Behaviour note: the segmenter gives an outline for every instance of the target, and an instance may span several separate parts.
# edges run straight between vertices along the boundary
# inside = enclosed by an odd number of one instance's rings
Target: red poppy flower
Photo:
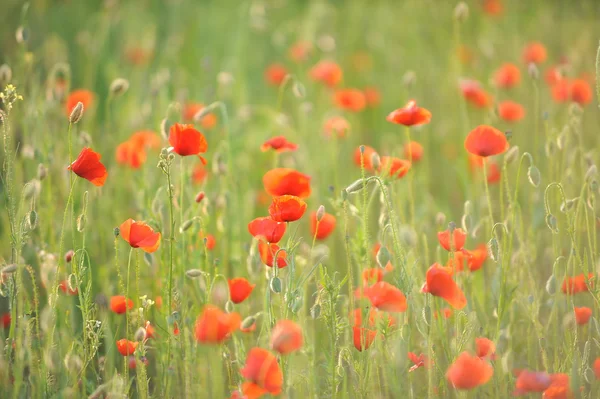
[[[381,97],[380,93],[378,89],[374,87],[365,87],[363,90],[363,94],[364,94],[367,106],[373,108],[377,107],[380,103],[381,101]]]
[[[335,216],[324,212],[322,219],[317,223],[317,212],[312,212],[311,217],[311,236],[315,237],[319,240],[323,240],[327,238],[334,230],[336,225],[336,220]]]
[[[361,154],[360,147],[357,147],[354,153],[353,159],[355,164],[361,168],[362,163],[360,162],[364,162],[364,166],[366,170],[373,170],[372,158],[374,154],[378,154],[372,147],[364,145],[364,154]]]
[[[370,285],[378,283],[378,282],[382,281],[384,274],[384,269],[377,267],[375,268],[369,268],[365,269],[362,271],[362,275],[363,285],[367,286]]]
[[[198,162],[194,167],[191,178],[193,183],[196,184],[200,184],[204,182],[207,178],[209,174],[209,172],[204,163],[200,162]]]
[[[439,312],[436,311],[434,314],[436,320],[439,316],[440,313],[444,318],[445,319],[449,319],[452,315],[453,314],[453,310],[450,308],[444,308]],[[424,288],[426,288],[425,286]]]
[[[65,106],[65,113],[68,118],[76,105],[80,102],[83,104],[84,110],[88,109],[93,105],[95,98],[94,93],[88,90],[83,89],[79,89],[71,92],[67,98]]]
[[[283,376],[277,360],[275,356],[265,349],[256,347],[251,349],[247,357],[245,365],[241,371],[242,376],[248,381],[243,384],[242,388],[244,395],[250,398],[256,398],[266,393],[273,395],[280,395],[283,382]]]
[[[226,340],[233,332],[239,328],[242,319],[238,313],[225,313],[213,305],[206,305],[196,321],[195,328],[195,337],[197,341],[207,344],[219,344]]]
[[[493,104],[493,100],[492,96],[487,93],[481,86],[479,82],[469,79],[465,79],[460,82],[460,89],[465,99],[469,102],[475,106],[479,108],[488,108]]]
[[[289,151],[294,151],[298,149],[298,145],[287,141],[287,139],[283,136],[277,136],[272,138],[271,138],[264,142],[261,146],[261,151],[265,152],[272,149],[279,153]]]
[[[372,286],[363,288],[363,295],[368,298],[373,306],[380,310],[390,312],[403,312],[407,310],[407,304],[405,295],[396,287],[384,281],[380,281]]]
[[[205,105],[201,103],[189,103],[184,106],[183,112],[183,119],[188,122],[193,122],[197,114],[205,108]],[[217,120],[217,116],[213,113],[209,113],[204,115],[200,121],[200,125],[205,129],[211,129],[216,126]]]
[[[260,217],[255,219],[248,224],[248,230],[253,237],[260,237],[264,238],[267,242],[272,243],[278,243],[281,239],[285,233],[287,225],[285,223],[281,222],[274,221],[271,217]]]
[[[484,0],[483,7],[484,12],[489,15],[494,17],[502,15],[504,11],[504,7],[502,3],[502,0]]]
[[[547,52],[545,46],[538,42],[531,42],[524,48],[523,53],[523,59],[526,64],[534,63],[535,64],[541,64],[546,60],[547,56]]]
[[[380,158],[381,164],[379,170],[380,173],[384,173],[388,175],[393,178],[401,178],[405,176],[411,168],[411,164],[409,161],[394,157],[384,156]]]
[[[303,340],[302,329],[298,324],[290,320],[279,320],[272,330],[270,345],[272,349],[283,355],[297,351],[303,346]]]
[[[498,104],[498,112],[501,119],[508,122],[517,122],[523,119],[525,115],[525,110],[523,106],[518,103],[511,101],[504,101]]]
[[[145,163],[146,159],[146,154],[143,148],[138,146],[134,141],[128,140],[118,145],[116,149],[116,159],[118,164],[127,165],[134,169],[138,169]]]
[[[292,222],[300,219],[306,210],[307,204],[299,197],[292,195],[285,195],[273,198],[272,202],[269,208],[269,213],[272,219],[277,222]]]
[[[348,121],[344,118],[340,116],[335,116],[328,119],[325,123],[323,128],[326,136],[330,138],[333,134],[339,138],[345,137],[350,130],[350,125]]]
[[[452,273],[459,272],[464,270],[467,263],[468,256],[463,248],[463,251],[457,251],[453,253],[453,258],[447,260],[446,267],[447,269],[452,270]]]
[[[417,163],[422,159],[423,155],[423,148],[421,144],[415,141],[409,141],[411,142],[404,145],[404,157],[408,159],[412,159],[412,163]]]
[[[67,280],[63,280],[63,281],[59,283],[59,289],[65,294],[71,296],[77,295],[78,294],[78,290],[77,288],[73,289],[70,288]]]
[[[390,327],[394,326],[396,323],[393,317],[384,311],[379,311],[374,308],[368,308],[368,325],[373,327],[377,325],[379,320],[381,320],[385,326]],[[359,327],[363,325],[363,312],[359,307],[350,313],[350,317],[351,325]]]
[[[311,78],[315,81],[320,82],[330,87],[337,86],[341,81],[343,77],[343,73],[341,68],[335,62],[329,61],[320,61],[310,70],[310,74]]]
[[[125,59],[130,63],[134,65],[142,65],[147,63],[153,56],[153,52],[143,48],[139,47],[130,47],[124,50],[124,55]]]
[[[355,348],[359,351],[367,350],[372,344],[377,335],[377,331],[373,330],[363,327],[353,326],[353,341]]]
[[[600,379],[600,357],[598,357],[594,362],[593,366],[594,372],[596,379]]]
[[[491,162],[487,164],[487,181],[490,185],[491,184],[499,183],[501,179],[501,172],[499,167],[495,162]]]
[[[264,77],[268,84],[275,86],[278,86],[282,84],[285,78],[288,74],[287,69],[282,65],[276,63],[268,66],[264,73]]]
[[[570,83],[565,79],[561,79],[552,86],[552,96],[555,102],[559,103],[563,103],[568,101],[570,97]]]
[[[138,343],[139,342],[130,341],[126,339],[121,339],[117,341],[116,342],[117,349],[121,355],[125,356],[132,355],[135,351],[137,347]]]
[[[151,324],[149,321],[147,321],[144,328],[145,332],[145,334],[144,338],[147,339],[152,339],[156,337],[156,334],[155,329]]]
[[[480,125],[471,131],[468,135],[465,141],[465,148],[469,153],[483,157],[501,154],[508,150],[509,144],[504,133],[493,127],[486,125]]]
[[[213,234],[206,234],[205,235],[203,231],[199,232],[200,239],[204,241],[205,248],[209,251],[213,250],[215,248],[216,244],[216,240]]]
[[[11,320],[11,316],[9,312],[6,312],[5,314],[4,312],[0,318],[0,325],[5,329],[9,327],[10,327]]]
[[[340,89],[335,92],[334,97],[334,103],[338,108],[352,112],[359,112],[363,110],[367,105],[365,96],[363,92],[357,89],[349,88],[351,89]]]
[[[228,282],[230,298],[233,303],[238,304],[244,301],[250,295],[254,288],[256,284],[251,284],[247,279],[243,278],[235,278],[233,279],[229,279]]]
[[[288,55],[291,60],[297,63],[301,63],[307,60],[312,50],[312,43],[305,41],[298,41],[289,48]]]
[[[495,353],[496,349],[495,344],[490,340],[486,338],[483,337],[475,339],[476,349],[476,353],[478,357],[490,360],[496,360],[496,355]]]
[[[311,194],[310,181],[310,177],[293,169],[285,168],[276,168],[267,172],[263,177],[263,184],[267,193],[274,197],[286,195],[291,195],[306,199]]]
[[[277,267],[281,269],[287,266],[286,251],[284,250],[280,250],[279,246],[273,243],[269,244],[259,239],[258,246],[259,254],[263,263],[269,267],[273,267],[274,259],[275,254],[277,254]]]
[[[593,287],[595,278],[593,273],[589,273],[587,277],[583,274],[578,275],[574,277],[566,277],[562,285],[561,289],[563,293],[568,294],[576,294],[589,291],[589,287]]]
[[[447,251],[461,251],[463,248],[466,240],[467,234],[460,228],[455,228],[452,234],[453,240],[452,244],[450,241],[450,232],[448,229],[444,231],[438,233],[438,239],[441,246]]]
[[[446,377],[450,384],[456,388],[461,390],[472,389],[478,386],[486,384],[489,381],[493,374],[493,368],[485,361],[476,356],[472,356],[463,351],[447,371]]]
[[[434,364],[433,360],[429,359],[426,355],[422,354],[418,355],[418,357],[415,353],[411,352],[408,352],[408,357],[409,359],[414,365],[409,368],[409,372],[415,371],[417,369],[423,366],[426,370],[427,369],[431,368]]]
[[[545,80],[549,86],[553,86],[563,79],[563,77],[560,66],[552,66],[547,69],[545,73]]]
[[[161,233],[153,231],[151,227],[145,223],[136,221],[130,218],[121,224],[119,228],[121,237],[134,248],[141,248],[144,252],[151,253],[156,251],[160,245]]]
[[[511,63],[505,63],[494,73],[494,81],[496,86],[500,88],[510,88],[515,87],[520,84],[521,78],[521,74],[519,68],[515,65]]]
[[[78,176],[87,180],[96,186],[103,186],[108,174],[105,166],[100,161],[101,155],[95,152],[89,148],[85,147],[80,153],[77,158],[67,169],[70,170]]]
[[[124,296],[112,296],[110,300],[110,307],[113,312],[117,314],[121,314],[125,313],[129,309],[133,309],[133,300],[129,299]]]
[[[526,370],[519,370],[518,373],[515,387],[515,391],[513,392],[513,396],[518,396],[523,395],[534,392],[543,392],[549,387],[552,382],[551,376],[545,372],[538,372]]]
[[[570,380],[568,375],[563,373],[550,374],[551,382],[550,386],[543,392],[543,399],[570,399],[574,397],[573,393],[570,388]]]
[[[413,126],[427,124],[431,121],[431,112],[424,108],[418,107],[415,100],[411,100],[402,108],[396,109],[389,114],[386,119],[389,122],[406,126]]]
[[[255,331],[256,329],[256,322],[253,322],[251,326],[246,328],[240,327],[240,331],[244,333],[250,333]]]
[[[593,98],[593,92],[589,84],[586,80],[582,79],[575,79],[571,84],[570,88],[570,92],[571,100],[577,103],[582,106],[589,104]]]
[[[575,318],[578,325],[584,325],[588,323],[592,315],[592,309],[588,307],[574,307]]]
[[[452,277],[452,273],[435,262],[428,270],[426,276],[426,282],[422,289],[422,292],[428,293],[442,298],[451,306],[456,309],[461,309],[465,307],[467,303],[465,296]]]
[[[471,273],[480,269],[487,258],[488,254],[487,247],[485,244],[480,244],[476,249],[471,251],[469,250],[463,249],[463,251],[466,255],[467,259],[467,264]]]
[[[204,135],[195,129],[193,125],[175,123],[170,127],[169,138],[169,142],[173,148],[174,152],[181,156],[188,156],[195,155],[199,157],[205,165],[206,161],[202,156],[198,155],[207,151],[208,145]]]

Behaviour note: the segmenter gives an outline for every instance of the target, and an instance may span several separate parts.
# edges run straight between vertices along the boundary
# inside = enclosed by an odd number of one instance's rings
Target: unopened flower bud
[[[373,169],[377,170],[379,169],[381,165],[381,161],[380,157],[378,153],[373,153],[371,156],[371,162]]]
[[[454,17],[457,21],[462,22],[466,20],[468,18],[469,14],[469,9],[468,5],[464,2],[461,1],[461,2],[457,4],[454,10]]]
[[[528,173],[527,173],[529,181],[534,187],[538,187],[540,183],[541,179],[541,175],[539,169],[535,166],[533,165],[528,168]]]
[[[73,250],[69,250],[65,255],[65,261],[66,263],[70,263],[72,260],[74,255],[74,251]]]
[[[127,79],[121,78],[116,78],[111,84],[109,90],[111,95],[114,96],[118,96],[123,94],[128,90],[129,86],[129,82]]]
[[[200,203],[205,197],[205,193],[202,191],[196,195],[195,200],[196,203]]]
[[[17,264],[10,264],[0,269],[0,275],[5,274],[10,274],[14,273],[17,269]]]
[[[510,149],[506,154],[504,159],[506,164],[510,164],[514,162],[519,156],[519,148],[518,146],[514,146],[510,148]]]
[[[247,317],[242,321],[241,326],[242,329],[248,329],[252,327],[256,321],[256,316],[254,315],[252,315]]]
[[[282,289],[282,286],[281,281],[278,277],[274,276],[271,280],[269,285],[272,292],[276,293],[280,293]]]
[[[538,80],[539,78],[539,70],[535,63],[530,63],[528,66],[528,73],[530,77],[534,80]]]
[[[323,218],[325,214],[325,207],[322,205],[320,205],[316,213],[316,220],[320,222]]]
[[[362,178],[357,180],[347,187],[345,190],[348,194],[356,193],[366,188],[366,183]]]
[[[193,224],[194,219],[192,219],[185,221],[180,227],[180,233],[182,233],[188,230]]]
[[[186,276],[193,279],[201,276],[205,273],[198,269],[190,269],[185,272]]]
[[[71,124],[75,124],[79,122],[81,119],[83,115],[84,111],[84,106],[82,102],[78,102],[77,104],[72,110],[69,117],[69,121]]]

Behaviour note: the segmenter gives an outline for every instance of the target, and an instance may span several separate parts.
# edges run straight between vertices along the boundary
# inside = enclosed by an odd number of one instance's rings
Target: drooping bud
[[[129,82],[127,79],[121,78],[116,78],[111,84],[109,90],[111,95],[116,97],[117,96],[124,94],[129,88]]]
[[[541,179],[541,175],[539,170],[535,165],[531,165],[528,169],[528,174],[527,172],[529,182],[535,187],[538,187],[540,183]]]
[[[190,269],[185,272],[186,276],[193,279],[201,276],[205,273],[198,269]]]
[[[510,149],[506,154],[504,159],[506,164],[510,164],[514,162],[519,156],[519,148],[518,146],[514,146],[510,148]]]
[[[383,246],[381,246],[378,251],[376,256],[376,260],[378,264],[381,268],[385,268],[388,263],[391,259],[391,255],[387,248]]]
[[[381,164],[381,159],[378,153],[373,153],[371,156],[371,162],[373,169],[377,170],[380,168]]]
[[[72,250],[70,250],[66,252],[65,257],[65,261],[66,263],[70,263],[72,260],[74,255],[74,251]]]
[[[188,230],[193,225],[194,219],[191,219],[186,221],[180,226],[179,232],[182,233]]]
[[[271,280],[269,285],[272,292],[276,293],[280,293],[282,289],[282,286],[281,281],[278,277],[274,276]]]
[[[366,182],[364,179],[360,178],[347,187],[345,190],[348,194],[351,194],[356,193],[366,188]]]
[[[303,99],[306,95],[306,91],[305,87],[301,82],[295,81],[292,87],[292,91],[295,97],[299,99]]]
[[[547,213],[545,220],[548,227],[554,234],[558,234],[559,230],[558,229],[558,223],[556,218],[553,214],[549,213],[548,215]]]
[[[556,285],[556,278],[554,274],[552,274],[547,281],[545,285],[545,288],[547,292],[549,295],[553,295],[555,294],[557,289]]]
[[[493,236],[487,244],[488,253],[490,257],[494,262],[498,262],[499,260],[500,255],[499,250],[499,245],[497,239]]]
[[[69,117],[69,121],[71,124],[75,124],[79,122],[81,119],[83,115],[84,111],[84,106],[82,102],[78,102],[71,112],[70,116]]]
[[[78,232],[83,232],[85,228],[87,220],[87,218],[85,214],[81,214],[77,219],[77,228]]]
[[[240,327],[243,329],[248,329],[252,327],[256,321],[256,317],[255,315],[251,315],[251,316],[246,317],[242,322]]]

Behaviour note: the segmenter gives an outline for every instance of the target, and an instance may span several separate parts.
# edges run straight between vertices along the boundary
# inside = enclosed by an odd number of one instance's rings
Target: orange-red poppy
[[[234,278],[228,280],[228,284],[229,288],[230,298],[233,303],[238,304],[246,300],[253,290],[256,284],[252,284],[245,278]]]
[[[303,340],[302,329],[298,324],[290,320],[279,320],[273,329],[271,335],[270,345],[272,349],[281,354],[284,355],[297,351],[303,346]]]
[[[257,398],[267,393],[273,395],[280,395],[283,382],[283,376],[276,357],[270,352],[262,348],[255,347],[251,349],[247,357],[245,365],[241,371],[242,376],[248,381],[242,384],[242,390],[244,394],[248,399]]]
[[[494,17],[502,15],[504,11],[504,6],[502,2],[502,0],[484,0],[483,5],[483,9],[485,13],[489,15]]]
[[[437,311],[433,314],[436,320],[439,316],[440,313],[444,319],[448,319],[452,316],[453,312],[454,311],[450,308],[444,308],[439,312]]]
[[[116,341],[117,350],[118,350],[121,355],[125,356],[132,355],[135,351],[138,345],[138,342],[130,341],[126,339],[121,339]]]
[[[264,73],[264,77],[268,84],[275,86],[278,86],[282,84],[285,78],[288,74],[287,70],[282,64],[275,63],[268,66]]]
[[[551,376],[545,372],[538,372],[527,370],[520,370],[519,369],[515,386],[515,391],[513,392],[513,396],[525,395],[534,392],[543,392],[549,387],[552,382]]]
[[[283,195],[278,197],[274,197],[270,206],[269,207],[269,213],[272,219],[277,222],[292,222],[300,219],[306,211],[307,205],[301,198],[293,195]]]
[[[487,164],[487,182],[490,184],[495,184],[500,182],[501,178],[501,172],[499,167],[495,162],[491,162]]]
[[[363,285],[367,286],[373,284],[375,284],[381,281],[382,281],[384,274],[384,269],[377,267],[375,268],[369,268],[365,269],[362,271],[362,275]]]
[[[207,141],[202,133],[195,129],[193,125],[176,123],[171,126],[169,136],[169,142],[173,148],[174,152],[181,156],[189,156],[194,155],[198,156],[203,163],[207,162],[202,156],[198,155],[207,151],[208,147]]]
[[[595,277],[593,273],[589,273],[586,279],[585,273],[572,277],[566,277],[562,285],[561,289],[563,293],[568,294],[576,294],[589,291],[589,288],[594,286],[594,281]]]
[[[526,64],[534,63],[535,64],[540,64],[544,62],[547,57],[547,53],[546,49],[544,45],[538,42],[531,42],[526,45],[523,51],[523,59]]]
[[[147,148],[156,150],[160,149],[161,145],[161,140],[159,136],[152,131],[141,130],[143,131],[138,131],[133,133],[128,141],[134,142],[133,143],[140,148]]]
[[[468,135],[465,141],[465,148],[469,153],[483,157],[501,154],[508,150],[509,144],[505,134],[499,130],[491,126],[485,125],[480,125],[471,131]]]
[[[11,316],[9,312],[6,312],[2,314],[0,318],[0,326],[5,329],[9,327],[10,327],[11,321]]]
[[[525,111],[524,107],[520,104],[516,102],[507,100],[499,103],[498,106],[498,113],[501,119],[508,122],[517,122],[521,120],[525,117]]]
[[[80,102],[83,104],[84,110],[89,109],[93,104],[95,100],[95,96],[93,92],[83,89],[79,89],[73,91],[68,95],[65,106],[65,113],[68,118],[76,105]]]
[[[521,73],[519,69],[515,64],[509,63],[505,63],[494,73],[494,82],[496,87],[503,88],[511,88],[515,87],[519,85],[521,80]]]
[[[422,292],[428,293],[442,298],[451,306],[456,309],[461,309],[466,306],[467,302],[466,298],[463,292],[452,278],[452,271],[447,269],[436,263],[434,263],[428,270],[426,276],[426,283],[422,288]]]
[[[276,168],[267,172],[263,177],[263,184],[267,193],[274,197],[286,195],[291,195],[306,199],[311,194],[310,181],[311,177],[293,169],[285,168]]]
[[[588,307],[574,307],[575,319],[577,324],[580,325],[584,325],[588,323],[592,315],[592,309]]]
[[[118,295],[120,296],[112,296],[110,299],[110,308],[113,312],[117,314],[121,314],[125,313],[128,309],[132,309],[134,305],[132,300],[127,298],[124,296]]]
[[[156,338],[156,333],[155,329],[149,321],[147,321],[144,328],[145,332],[144,337],[146,339],[151,339]]]
[[[335,62],[331,61],[324,60],[317,63],[310,71],[310,77],[315,81],[320,82],[330,87],[334,87],[338,85],[341,81],[343,77],[343,73],[341,68]]]
[[[378,154],[372,147],[364,145],[364,152],[362,155],[361,152],[360,147],[357,147],[354,153],[353,159],[355,164],[360,167],[364,161],[364,166],[366,170],[373,170],[372,158],[374,154]]]
[[[291,60],[297,63],[305,62],[308,58],[312,50],[312,43],[307,41],[298,41],[289,48],[288,55]]]
[[[146,154],[143,147],[139,147],[136,143],[130,140],[127,140],[117,146],[116,151],[116,162],[123,165],[127,165],[134,169],[138,169],[145,163],[146,159]]]
[[[431,112],[428,110],[417,105],[415,100],[411,100],[402,108],[397,109],[388,114],[386,119],[389,122],[406,126],[413,126],[427,124],[431,121]]]
[[[545,79],[546,83],[550,86],[553,86],[563,79],[563,75],[562,74],[560,65],[556,66],[552,66],[547,69],[545,73]]]
[[[239,328],[242,319],[238,313],[224,313],[218,308],[212,305],[206,305],[196,321],[195,328],[195,337],[197,341],[207,344],[219,344],[226,340],[231,334]]]
[[[593,98],[593,92],[587,80],[581,79],[574,79],[570,86],[570,94],[571,100],[577,103],[582,106],[589,104]]]
[[[489,381],[493,374],[493,368],[484,360],[476,356],[472,356],[466,352],[462,352],[446,372],[446,377],[449,382],[454,388],[462,390],[472,389],[478,386],[486,384]]]
[[[93,150],[85,146],[80,153],[77,158],[68,168],[70,170],[78,176],[87,180],[96,186],[103,186],[108,175],[106,168],[100,161],[101,155],[93,151]]]
[[[381,101],[381,97],[380,93],[378,89],[374,87],[366,87],[363,89],[363,93],[365,97],[366,103],[368,107],[373,108],[377,107],[380,103]]]
[[[484,337],[480,337],[475,339],[476,349],[476,353],[478,357],[490,360],[495,360],[497,356],[495,352],[496,348],[495,344],[489,339]]]
[[[340,116],[335,116],[326,120],[323,127],[326,136],[330,138],[333,134],[339,138],[345,137],[350,130],[350,125],[348,121],[344,118]]]
[[[570,388],[570,380],[568,375],[563,373],[550,374],[551,382],[550,386],[543,392],[543,399],[570,399],[574,398],[573,392]]]
[[[73,290],[69,285],[68,280],[64,280],[59,283],[59,289],[65,294],[71,296],[78,295],[78,290],[76,286]]]
[[[409,368],[409,372],[415,371],[416,370],[421,367],[425,367],[423,368],[428,369],[430,368],[434,365],[434,361],[430,359],[425,355],[421,354],[417,356],[416,354],[412,352],[408,352],[408,358],[413,364],[414,365]]]
[[[337,90],[334,94],[334,104],[339,108],[347,111],[354,112],[359,112],[363,110],[367,105],[366,100],[364,93],[360,90],[352,88],[342,89]]]
[[[555,102],[560,103],[567,102],[570,97],[570,82],[566,79],[561,79],[555,83],[552,87],[551,92],[552,92],[552,96]]]
[[[209,172],[204,163],[200,162],[198,162],[194,167],[191,179],[194,184],[200,184],[206,180],[209,174]]]
[[[206,249],[210,251],[214,249],[216,245],[216,240],[213,234],[206,234],[202,231],[200,231],[199,234],[200,239],[204,241],[204,245]]]
[[[322,217],[321,221],[317,221],[317,212],[312,212],[310,217],[311,225],[311,236],[315,237],[319,240],[323,240],[327,238],[334,230],[336,225],[336,220],[335,216],[325,212]]]
[[[298,145],[290,142],[283,136],[277,136],[271,138],[264,142],[261,146],[261,151],[265,152],[271,149],[279,153],[289,151],[294,151],[298,149]]]
[[[467,235],[465,231],[460,228],[455,228],[452,234],[452,243],[450,237],[450,232],[448,229],[444,231],[438,232],[438,240],[441,246],[447,251],[460,251],[463,249],[466,239]]]
[[[381,281],[371,286],[360,289],[358,291],[362,290],[364,297],[368,298],[373,306],[380,310],[390,312],[402,312],[406,311],[408,307],[405,295],[396,287],[384,281]]]
[[[481,244],[476,247],[476,249],[472,250],[462,249],[467,258],[467,264],[470,271],[472,272],[476,271],[480,269],[487,258],[488,254],[487,248],[486,244]]]
[[[183,119],[188,122],[193,122],[196,115],[205,108],[205,105],[201,103],[187,103],[183,109]],[[200,121],[200,125],[205,129],[210,129],[216,126],[217,120],[217,116],[213,113],[209,113],[204,115]]]
[[[392,316],[384,311],[379,311],[374,308],[368,308],[368,326],[373,327],[377,325],[379,320],[383,321],[384,325],[388,327],[395,326],[396,322]],[[363,312],[360,308],[356,308],[353,312],[350,313],[350,320],[352,326],[358,326],[358,327],[363,325]]]
[[[411,168],[411,163],[406,160],[394,157],[386,156],[380,157],[380,167],[378,171],[386,174],[393,178],[401,178],[405,176]]]
[[[479,108],[486,108],[490,107],[493,103],[493,99],[491,95],[486,92],[481,86],[479,82],[469,79],[465,79],[460,82],[460,89],[465,99],[470,103]]]
[[[596,379],[600,379],[600,357],[599,357],[594,361],[593,366],[594,372]]]
[[[262,238],[270,243],[278,243],[281,239],[285,233],[287,225],[285,223],[281,222],[274,221],[271,217],[260,217],[251,221],[248,225],[248,230],[253,237]]]
[[[125,49],[124,54],[125,59],[130,63],[134,65],[142,65],[147,63],[153,56],[153,52],[149,50],[145,49],[141,47],[136,46],[134,47],[129,47]]]
[[[353,326],[353,343],[355,348],[359,351],[367,350],[371,346],[377,335],[377,331],[363,327]]]
[[[269,244],[259,239],[258,246],[259,254],[263,263],[269,267],[273,267],[274,258],[277,253],[277,268],[283,268],[287,266],[286,251],[284,250],[280,250],[279,246],[273,243]]]
[[[161,233],[154,231],[147,223],[136,221],[130,218],[128,219],[120,225],[120,236],[134,248],[141,248],[144,252],[151,253],[156,251],[160,245]]]

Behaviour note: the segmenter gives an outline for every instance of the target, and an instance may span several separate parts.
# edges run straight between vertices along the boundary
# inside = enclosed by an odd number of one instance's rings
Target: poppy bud
[[[546,290],[549,295],[553,295],[555,294],[557,289],[556,284],[556,278],[554,274],[552,274],[547,281],[545,287]]]
[[[450,234],[452,234],[456,228],[456,223],[452,221],[450,222],[449,222],[448,226],[448,230]]]
[[[325,207],[322,205],[320,205],[316,213],[316,220],[320,222],[323,218],[325,214]]]
[[[234,305],[232,301],[230,300],[228,300],[225,305],[225,310],[227,313],[231,313],[233,310]]]
[[[295,81],[292,87],[292,91],[295,97],[299,99],[303,99],[306,95],[306,93],[305,86],[301,83],[297,81]]]
[[[28,219],[29,228],[32,230],[37,226],[37,222],[38,218],[37,213],[34,209],[29,212]]]
[[[17,264],[10,264],[0,269],[0,274],[11,274],[17,270]]]
[[[180,227],[180,233],[182,233],[188,230],[193,224],[194,219],[192,219],[185,221]]]
[[[540,183],[541,179],[541,175],[539,170],[535,165],[531,165],[528,169],[528,173],[527,173],[529,181],[534,187],[538,187]]]
[[[129,86],[129,82],[127,79],[121,78],[116,78],[111,84],[109,88],[110,94],[113,96],[118,96],[125,93],[128,90]]]
[[[556,217],[552,214],[550,213],[548,214],[547,214],[545,219],[548,227],[554,234],[558,234],[559,230],[558,231],[557,221]]]
[[[310,314],[313,319],[317,319],[320,315],[321,311],[321,306],[319,303],[315,303],[315,304],[310,310]]]
[[[41,181],[47,176],[48,170],[45,165],[41,164],[39,164],[38,167],[37,175],[37,179]]]
[[[0,66],[0,87],[3,87],[7,85],[12,79],[12,71],[10,67],[6,64],[4,64]]]
[[[38,179],[33,179],[24,186],[23,191],[24,198],[29,200],[30,199],[38,196],[41,190],[41,185]]]
[[[193,279],[201,276],[205,273],[198,269],[190,269],[185,272],[187,276],[188,277]]]
[[[139,327],[136,331],[134,335],[134,340],[137,341],[143,341],[146,336],[146,331],[143,327]]]
[[[71,124],[75,124],[79,122],[81,119],[83,115],[84,111],[84,106],[82,102],[78,102],[71,112],[69,117],[69,121]]]
[[[467,4],[466,3],[461,1],[461,2],[457,4],[454,10],[454,17],[457,21],[462,22],[463,22],[468,18],[469,14],[469,8]]]
[[[563,203],[561,204],[560,208],[561,212],[565,213],[571,210],[576,203],[578,201],[579,197],[569,200],[567,200]]]
[[[202,191],[196,195],[195,200],[196,203],[200,203],[205,197],[205,193]]]
[[[498,262],[499,260],[500,255],[499,250],[499,245],[497,239],[493,236],[487,244],[488,253],[490,257],[494,262]]]
[[[254,315],[252,315],[245,318],[240,325],[241,329],[247,329],[251,327],[256,321],[256,316]]]
[[[356,193],[366,188],[366,183],[364,179],[360,178],[347,187],[345,190],[348,194]]]
[[[70,263],[72,260],[74,255],[74,251],[73,250],[69,250],[65,255],[65,261],[66,263]]]
[[[510,148],[510,149],[506,154],[504,160],[507,165],[513,163],[519,156],[519,148],[518,146],[514,146]]]
[[[115,237],[119,237],[120,233],[120,231],[119,227],[115,227],[113,231],[113,233]]]
[[[84,231],[87,219],[87,218],[85,214],[81,214],[77,219],[77,231],[81,233],[82,232]]]
[[[273,276],[271,280],[269,285],[272,292],[276,293],[280,293],[282,289],[282,287],[281,280],[277,277]]]
[[[442,212],[438,212],[436,215],[436,219],[435,217],[436,223],[438,225],[442,225],[445,223],[446,217],[444,213]]]
[[[381,159],[378,153],[374,152],[371,156],[371,164],[374,170],[378,170],[380,168],[381,164]]]
[[[301,308],[303,304],[303,300],[302,296],[297,296],[293,298],[290,304],[290,309],[291,309],[293,313],[297,313]]]
[[[528,73],[530,77],[534,80],[538,80],[539,78],[539,70],[535,63],[530,63],[528,66]]]

